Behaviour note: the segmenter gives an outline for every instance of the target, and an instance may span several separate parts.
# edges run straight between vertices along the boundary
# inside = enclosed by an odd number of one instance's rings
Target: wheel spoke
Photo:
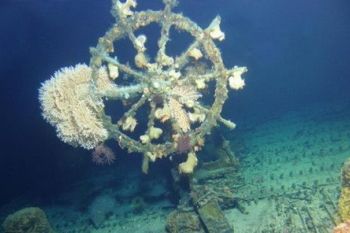
[[[127,112],[125,112],[121,119],[120,121],[119,119],[119,123],[123,123],[121,121],[122,119],[126,119],[128,117],[133,117],[135,116],[138,109],[142,106],[143,106],[146,101],[148,97],[148,95],[143,94],[139,100],[133,104]]]
[[[218,120],[221,123],[228,128],[231,129],[235,128],[235,123],[222,117],[223,116],[219,115]],[[210,109],[207,108],[199,104],[195,104],[195,107],[201,110],[207,114],[210,112]]]
[[[162,61],[161,63],[162,58],[166,56],[166,46],[169,40],[169,34],[171,26],[172,25],[168,22],[165,22],[161,24],[162,26],[161,31],[161,35],[158,41],[158,47],[159,49],[155,59],[158,64],[162,65]]]
[[[180,56],[175,59],[176,60],[175,62],[177,69],[181,70],[182,68],[188,64],[190,60],[188,54],[191,50],[198,47],[199,46],[199,42],[198,41],[194,41],[187,49],[187,50],[183,52]]]
[[[122,71],[127,74],[132,76],[138,79],[143,79],[145,78],[145,74],[137,71],[133,70],[130,66],[119,63],[117,60],[107,55],[103,56],[102,55],[102,59],[107,62],[116,66]]]
[[[216,76],[216,73],[215,72],[211,73],[200,75],[190,75],[186,76],[186,79],[190,80],[188,81],[195,84],[197,82],[195,81],[202,80],[204,82],[209,82],[207,81],[215,80]]]
[[[147,128],[147,132],[149,132],[150,128],[154,126],[155,118],[156,105],[152,102],[150,102],[150,111],[148,119]]]

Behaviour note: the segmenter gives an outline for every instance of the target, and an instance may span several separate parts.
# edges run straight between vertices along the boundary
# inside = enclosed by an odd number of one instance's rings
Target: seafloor
[[[336,217],[337,200],[339,195],[340,177],[340,169],[345,159],[350,157],[350,103],[332,103],[315,105],[282,114],[273,115],[265,119],[246,119],[235,131],[223,136],[231,142],[232,149],[240,159],[240,169],[234,174],[227,174],[221,179],[234,179],[230,188],[240,203],[240,208],[224,209],[225,215],[234,229],[234,233],[293,232],[316,232],[320,233],[331,232]],[[127,233],[152,233],[165,232],[166,217],[176,207],[169,200],[169,185],[166,177],[152,175],[146,179],[135,171],[129,173],[127,179],[119,180],[115,173],[102,173],[97,177],[82,181],[69,189],[70,191],[59,195],[53,203],[40,206],[46,213],[53,228],[58,232],[71,233],[75,232],[94,233],[120,232]],[[15,209],[33,205],[23,198],[3,207],[0,213],[9,213]],[[214,149],[213,145],[208,145],[206,152]]]

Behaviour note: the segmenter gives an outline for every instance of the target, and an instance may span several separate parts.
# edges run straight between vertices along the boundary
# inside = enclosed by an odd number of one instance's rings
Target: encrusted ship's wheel
[[[117,140],[120,146],[131,152],[138,152],[144,154],[143,170],[147,171],[149,162],[166,156],[172,153],[187,153],[187,160],[179,165],[179,172],[184,173],[191,173],[197,162],[196,153],[204,144],[204,138],[219,121],[230,128],[234,128],[235,124],[222,118],[220,114],[227,97],[227,85],[234,89],[242,89],[245,83],[241,75],[247,71],[246,67],[234,67],[230,69],[225,69],[220,52],[213,40],[224,40],[225,35],[220,29],[220,17],[216,17],[206,30],[201,28],[189,19],[180,14],[170,11],[177,4],[176,0],[162,0],[165,4],[164,10],[135,12],[131,10],[136,7],[136,0],[127,0],[123,2],[113,0],[112,13],[117,21],[106,34],[100,38],[96,47],[91,49],[91,55],[90,66],[79,64],[74,67],[65,67],[56,72],[49,80],[45,81],[39,91],[39,96],[43,117],[56,128],[57,136],[64,142],[74,146],[79,146],[86,149],[101,148],[103,142],[110,138]],[[170,38],[170,32],[171,28],[188,33],[194,39],[189,47],[178,56],[169,56],[166,51]],[[138,29],[145,27],[152,23],[160,24],[161,30],[160,37],[158,41],[158,50],[152,61],[148,56],[146,48],[147,36],[138,33]],[[122,64],[115,54],[114,43],[123,38],[128,38],[137,52],[133,62],[129,64]],[[104,99],[109,99],[132,103],[116,124],[112,123],[111,117],[106,115]],[[147,112],[148,116],[147,128],[144,133],[135,137],[134,130],[138,122],[136,114],[141,111]],[[124,78],[118,78],[122,72]],[[209,102],[208,97],[214,100]],[[123,111],[124,107],[118,110]]]
[[[224,119],[220,115],[224,103],[227,98],[227,85],[229,78],[232,88],[239,89],[245,85],[240,76],[246,71],[246,67],[235,67],[229,70],[224,67],[220,51],[212,40],[223,40],[225,35],[220,29],[220,17],[216,17],[207,29],[203,29],[188,18],[170,10],[178,3],[174,0],[164,0],[165,8],[161,11],[150,11],[135,12],[131,9],[137,6],[135,0],[127,0],[124,4],[118,0],[113,0],[112,13],[116,20],[116,24],[99,40],[96,48],[91,48],[92,56],[90,66],[93,70],[93,80],[97,83],[100,67],[108,67],[109,77],[117,83],[119,70],[128,75],[131,84],[127,86],[118,85],[117,90],[103,93],[105,97],[124,100],[132,97],[138,99],[115,125],[108,124],[109,134],[118,141],[121,147],[127,148],[129,152],[139,152],[144,154],[146,161],[163,157],[175,152],[189,152],[188,162],[193,164],[189,167],[180,167],[181,172],[190,173],[197,162],[194,152],[200,149],[204,142],[204,136],[209,133],[218,121],[231,128],[235,127],[234,123]],[[194,38],[193,43],[179,56],[173,57],[166,55],[166,48],[170,39],[169,34],[172,27],[188,33]],[[147,39],[145,35],[136,35],[135,31],[152,23],[158,23],[161,27],[161,33],[158,43],[159,49],[152,64],[146,53],[145,43]],[[115,42],[125,37],[129,38],[137,52],[134,61],[135,68],[119,62],[117,57],[112,57]],[[144,105],[149,105],[150,110],[148,116],[147,131],[136,140],[127,135],[126,131],[133,131],[137,123],[136,112]],[[209,81],[215,81],[215,99],[210,107],[206,107],[200,103],[202,92]],[[204,58],[210,66],[206,73],[200,74],[193,72],[186,72],[185,68],[189,62],[199,61]],[[162,137],[164,128],[154,126],[156,121],[166,124],[171,124],[172,131],[170,140],[159,143],[152,143]]]

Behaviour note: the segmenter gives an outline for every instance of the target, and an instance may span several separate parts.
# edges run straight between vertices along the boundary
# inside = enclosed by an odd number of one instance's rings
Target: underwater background
[[[325,177],[324,187],[330,186],[330,198],[336,205],[339,194],[341,166],[350,155],[350,1],[309,0],[280,1],[272,0],[180,0],[174,12],[181,12],[204,28],[218,15],[222,17],[221,28],[226,34],[225,41],[216,44],[221,50],[226,67],[247,66],[249,71],[244,77],[247,85],[242,91],[230,93],[222,114],[236,123],[238,127],[232,131],[221,128],[215,129],[203,153],[215,151],[215,144],[222,137],[230,141],[232,149],[241,161],[239,171],[246,181],[266,176],[266,181],[259,180],[261,186],[241,188],[252,201],[263,188],[274,192],[270,187],[275,182],[276,178],[271,178],[270,171],[276,171],[277,182],[275,190],[280,188],[284,177],[290,175],[290,169],[301,176],[292,178],[297,182],[312,176],[309,181],[314,185],[316,177]],[[96,45],[97,39],[115,22],[110,13],[111,0],[1,0],[0,5],[0,99],[1,103],[0,204],[0,223],[9,214],[24,207],[35,206],[44,209],[56,232],[122,232],[115,230],[118,226],[126,232],[164,232],[166,217],[176,206],[176,195],[172,194],[170,173],[171,162],[163,160],[152,164],[148,176],[143,175],[140,170],[141,156],[127,153],[117,147],[112,147],[117,157],[111,166],[98,166],[91,162],[91,152],[65,144],[58,139],[54,129],[42,119],[38,96],[38,88],[59,68],[80,63],[89,63],[89,47]],[[91,218],[94,201],[100,194],[110,194],[119,200],[108,200],[122,213],[113,213],[116,217],[101,228]],[[260,217],[255,216],[249,220],[234,212],[226,212],[227,217],[238,232],[264,232],[266,221],[258,224]],[[162,1],[138,0],[137,11],[148,9],[163,9]],[[152,226],[152,220],[146,218],[150,210],[154,211],[153,226],[159,225],[158,230],[142,229],[139,218]],[[323,163],[310,175],[298,169],[310,170],[309,165],[314,161]],[[264,209],[258,202],[261,198],[248,208]],[[112,222],[123,218],[131,220],[124,224]],[[183,48],[187,41],[179,39],[176,45]],[[284,159],[285,154],[299,156],[293,160]],[[121,47],[119,56],[129,56],[128,52]],[[307,223],[305,227],[310,232],[316,232],[317,226],[308,228]],[[164,186],[155,191],[151,188],[160,184]],[[287,180],[285,186],[292,186],[294,181]],[[133,225],[132,218],[137,219],[138,225]],[[165,212],[158,217],[158,208]],[[319,153],[322,148],[326,151],[324,156]],[[256,229],[247,229],[255,224]],[[73,221],[79,215],[81,220]],[[126,185],[134,184],[126,190]],[[334,225],[330,219],[329,227]],[[295,232],[289,229],[284,232]]]

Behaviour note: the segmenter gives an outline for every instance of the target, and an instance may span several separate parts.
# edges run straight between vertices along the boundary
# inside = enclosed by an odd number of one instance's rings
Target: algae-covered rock
[[[198,214],[201,221],[205,228],[207,233],[232,233],[234,232],[232,227],[229,223],[223,212],[219,205],[218,200],[219,198],[216,192],[205,186],[191,185],[191,193],[192,201],[196,211]]]
[[[341,218],[341,220],[345,221],[346,220],[350,220],[350,204],[349,206],[350,200],[350,187],[343,187],[341,191],[341,194],[339,199],[338,208],[338,212]]]
[[[232,233],[234,232],[228,221],[222,211],[218,203],[214,198],[206,203],[202,206],[197,206],[197,212],[199,215],[201,220],[205,226],[206,229],[208,233]]]
[[[348,159],[344,164],[342,168],[342,183],[341,192],[338,205],[338,212],[340,217],[342,222],[343,221],[350,220],[350,204],[349,206],[350,200],[350,159]]]
[[[350,187],[350,159],[348,159],[344,164],[342,168],[342,187]]]
[[[193,211],[189,211],[185,212],[186,211],[175,210],[169,214],[166,227],[167,232],[172,233],[205,233],[205,232],[202,226],[198,215]]]
[[[42,209],[35,207],[28,207],[30,208],[25,208],[18,211],[8,216],[5,220],[2,225],[5,233],[54,233],[47,219],[46,215]]]
[[[346,222],[338,224],[333,230],[332,233],[349,233],[350,231],[350,221],[346,221]]]

